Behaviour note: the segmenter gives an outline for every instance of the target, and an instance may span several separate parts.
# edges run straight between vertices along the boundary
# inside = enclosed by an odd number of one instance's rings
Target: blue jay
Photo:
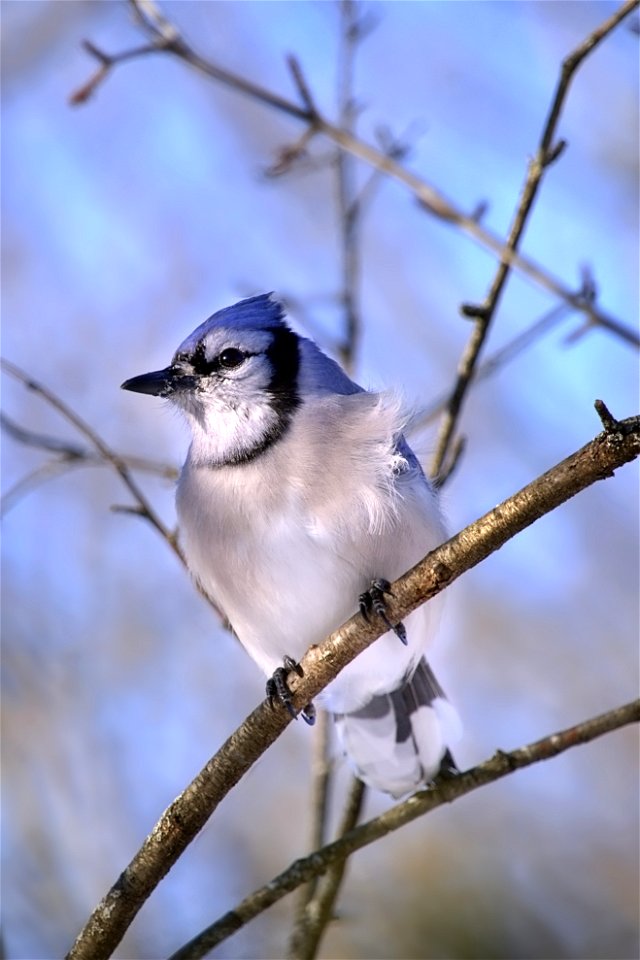
[[[286,677],[310,646],[321,641],[354,613],[359,605],[365,616],[380,616],[390,630],[351,662],[320,696],[321,705],[334,714],[339,740],[360,779],[397,798],[432,780],[439,771],[456,770],[447,746],[458,719],[422,654],[437,626],[439,598],[409,614],[404,625],[389,622],[384,599],[390,583],[444,539],[444,529],[435,493],[403,435],[399,401],[390,395],[363,390],[310,340],[297,335],[287,326],[282,305],[271,295],[259,295],[216,312],[183,341],[167,368],[126,380],[122,388],[166,398],[185,414],[193,436],[176,492],[181,541],[191,574],[226,616],[243,646],[269,678],[266,694],[293,712]],[[312,704],[302,713],[309,723],[313,719]]]

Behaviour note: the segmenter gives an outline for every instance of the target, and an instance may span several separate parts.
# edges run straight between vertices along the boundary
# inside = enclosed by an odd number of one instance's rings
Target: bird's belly
[[[224,509],[222,503],[213,511],[211,489],[187,488],[188,476],[180,484],[178,502],[182,543],[191,572],[228,618],[240,642],[268,677],[282,664],[285,655],[299,661],[310,646],[319,643],[358,610],[359,595],[370,587],[373,577],[395,578],[427,552],[434,542],[411,542],[411,529],[399,531],[391,568],[384,550],[376,549],[374,534],[356,543],[310,522],[308,517],[287,504],[287,508],[261,513],[244,501],[242,510]],[[405,647],[394,634],[385,634],[344,669],[321,696],[326,707],[339,713],[359,709],[372,695],[395,689],[418,661],[433,631],[435,608],[433,602],[406,619],[409,645]],[[381,537],[381,546],[388,542],[386,537]]]
[[[359,593],[367,586],[366,578],[337,553],[331,552],[316,538],[302,530],[300,526],[271,517],[269,523],[252,526],[251,535],[245,537],[238,529],[229,538],[219,529],[216,536],[203,536],[202,528],[191,529],[188,523],[182,525],[182,542],[191,572],[228,618],[238,639],[266,674],[271,675],[287,655],[298,661],[311,644],[319,642],[357,610]]]

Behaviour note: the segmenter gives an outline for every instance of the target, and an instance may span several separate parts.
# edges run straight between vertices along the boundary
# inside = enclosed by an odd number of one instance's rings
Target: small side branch
[[[20,500],[39,485],[76,467],[111,466],[111,462],[98,452],[84,446],[56,437],[32,431],[15,422],[5,414],[0,413],[0,429],[18,443],[52,454],[52,458],[21,479],[11,488],[3,494],[0,503],[0,513],[3,515]],[[134,455],[118,454],[118,458],[128,469],[151,473],[167,480],[175,481],[178,476],[177,468],[169,464]]]
[[[110,463],[137,502],[145,517],[168,543],[180,561],[184,564],[184,559],[175,537],[162,522],[137,484],[132,477],[126,464],[86,422],[54,393],[11,362],[4,359],[0,361],[1,368],[12,377],[20,382],[29,390],[39,395],[78,431],[87,440],[105,462]]]
[[[473,390],[477,385],[514,360],[539,339],[553,330],[571,314],[571,307],[561,302],[543,315],[480,363],[468,389]],[[413,416],[409,426],[409,433],[430,424],[447,409],[450,393],[443,392]]]
[[[326,873],[334,864],[343,864],[348,856],[418,818],[479,788],[541,761],[550,759],[576,746],[588,743],[601,736],[640,720],[640,700],[636,700],[510,752],[498,751],[492,758],[452,779],[448,779],[416,794],[377,817],[348,832],[339,840],[297,861],[267,884],[252,893],[235,907],[173,954],[169,960],[198,960],[261,913],[311,878]]]

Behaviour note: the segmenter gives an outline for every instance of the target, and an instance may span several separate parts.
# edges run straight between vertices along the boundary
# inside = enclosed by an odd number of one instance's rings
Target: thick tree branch
[[[100,960],[109,956],[148,896],[210,817],[218,804],[291,721],[285,709],[271,710],[265,702],[255,709],[177,799],[168,807],[136,855],[92,914],[68,955],[70,960]],[[388,617],[396,623],[538,519],[598,480],[612,476],[616,469],[640,455],[640,416],[620,422],[605,416],[605,431],[576,452],[436,549],[392,585],[393,594]],[[295,708],[302,709],[361,651],[386,631],[385,625],[366,621],[358,613],[322,643],[309,649],[302,661],[304,677],[291,679]]]
[[[489,760],[451,779],[440,780],[437,784],[414,795],[377,817],[346,833],[342,838],[304,858],[298,860],[266,885],[260,888],[173,954],[169,960],[200,960],[214,947],[239,930],[245,924],[311,878],[325,873],[332,865],[343,864],[348,856],[436,808],[530,765],[555,757],[567,750],[640,720],[640,700],[636,700],[511,752],[499,751]]]
[[[563,61],[558,81],[536,153],[530,161],[520,198],[499,265],[486,298],[481,305],[465,305],[462,312],[474,320],[473,330],[459,362],[457,379],[450,396],[440,427],[435,451],[430,471],[432,477],[437,478],[446,468],[446,462],[462,408],[484,344],[512,266],[511,255],[516,253],[544,175],[549,166],[558,158],[566,146],[564,139],[554,142],[560,117],[573,77],[586,58],[637,4],[637,0],[626,0],[617,11],[595,30]]]
[[[306,84],[300,105],[218,65],[196,53],[181,36],[176,26],[166,19],[152,0],[130,0],[141,22],[153,40],[150,45],[109,56],[90,44],[92,55],[100,60],[101,68],[93,78],[71,96],[71,102],[76,104],[86,101],[115,65],[149,53],[171,53],[203,74],[263,104],[309,125],[311,131],[322,134],[338,146],[364,161],[375,169],[399,181],[411,191],[424,209],[436,217],[456,226],[482,246],[496,254],[502,262],[517,270],[534,282],[586,314],[592,323],[606,329],[636,348],[640,346],[640,335],[595,305],[583,301],[560,280],[535,262],[503,244],[502,239],[481,225],[476,213],[466,214],[434,187],[398,162],[394,156],[378,149],[329,121],[319,113]],[[607,31],[611,29],[636,6],[640,0],[627,0],[614,16],[616,21]]]

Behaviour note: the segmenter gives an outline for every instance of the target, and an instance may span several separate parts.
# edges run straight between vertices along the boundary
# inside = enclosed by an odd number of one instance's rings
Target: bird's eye
[[[232,369],[237,367],[245,360],[246,354],[238,348],[225,348],[220,354],[218,360],[220,367],[224,369]]]

